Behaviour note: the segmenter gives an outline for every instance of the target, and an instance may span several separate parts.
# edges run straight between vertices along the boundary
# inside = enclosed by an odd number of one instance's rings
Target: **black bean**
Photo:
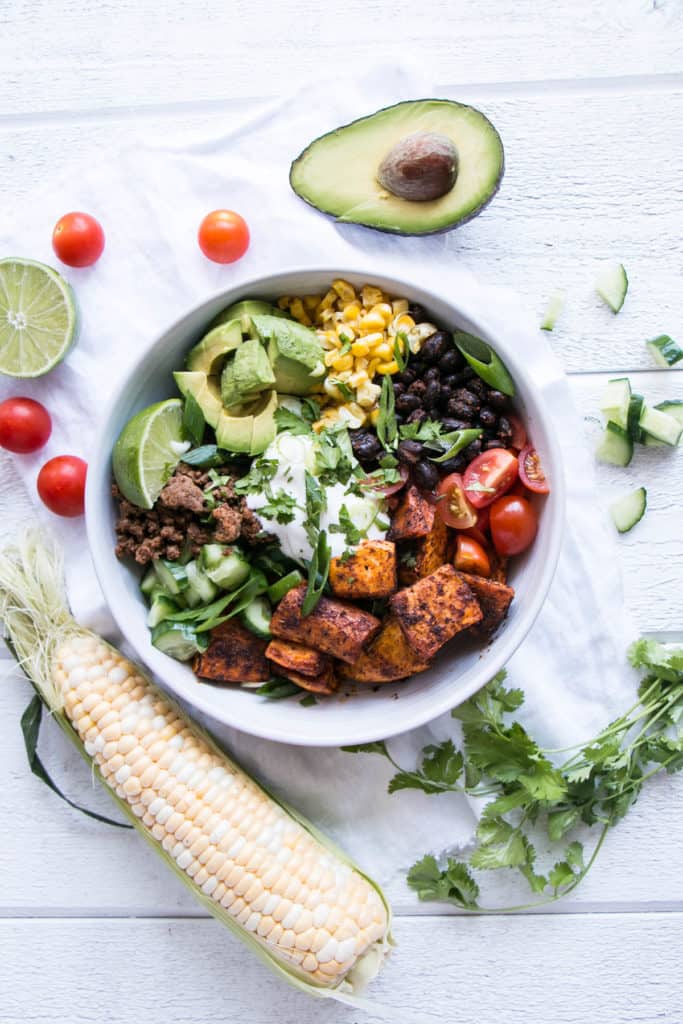
[[[474,392],[468,388],[457,388],[452,393],[452,397],[469,405],[477,413],[481,407],[481,401],[479,396]]]
[[[461,453],[439,464],[439,470],[443,473],[461,472],[466,468],[467,462]]]
[[[482,436],[482,440],[494,440],[498,441],[498,437],[497,433],[495,429],[488,428],[483,430]]]
[[[482,447],[482,441],[479,439],[475,439],[460,453],[468,464],[473,458],[474,458],[481,453]]]
[[[398,396],[396,399],[395,404],[396,409],[400,412],[411,412],[421,406],[422,402],[420,397],[416,394],[407,393]]]
[[[512,425],[509,419],[505,416],[501,415],[498,420],[498,436],[501,438],[512,438]]]
[[[434,381],[441,381],[441,373],[438,367],[431,366],[424,372],[423,380],[427,383]]]
[[[400,383],[406,385],[406,386],[413,382],[416,378],[416,374],[411,367],[405,367],[407,368],[403,371],[394,375],[393,378],[394,383]]]
[[[446,388],[450,390],[455,388],[460,385],[460,380],[458,374],[453,374],[442,377],[442,385]]]
[[[399,444],[397,451],[397,456],[400,462],[408,464],[414,464],[422,458],[424,449],[423,443],[413,440],[402,440]]]
[[[409,304],[408,313],[412,318],[416,324],[422,322],[426,321],[427,317],[426,311],[422,305],[415,303]]]
[[[497,417],[493,410],[486,406],[483,406],[479,413],[479,421],[482,426],[489,428],[495,427],[497,423]]]
[[[438,405],[441,389],[440,384],[435,381],[431,381],[427,386],[423,397],[423,401],[426,408],[433,409]]]
[[[426,490],[432,490],[439,484],[439,471],[433,463],[426,460],[421,460],[413,467],[413,476],[416,484],[420,487]]]
[[[470,366],[468,365],[461,371],[463,376],[463,380],[470,380],[477,377],[475,370]]]
[[[476,412],[470,404],[451,396],[448,401],[447,410],[449,417],[465,420],[471,420]]]
[[[445,388],[442,384],[440,391],[439,403],[439,407],[442,413],[447,413],[448,409],[448,404],[450,400],[451,394],[450,389]]]
[[[481,378],[475,377],[469,381],[467,385],[469,390],[470,390],[476,394],[481,398],[485,399],[488,392],[487,386]]]
[[[422,396],[425,391],[427,386],[423,380],[416,380],[409,386],[408,390],[409,394],[413,395]]]
[[[421,423],[425,421],[428,417],[426,411],[421,408],[416,409],[410,413],[407,419],[407,423]]]
[[[416,378],[422,378],[426,369],[426,364],[418,359],[413,359],[410,363],[410,367],[413,371]]]
[[[439,360],[439,366],[443,372],[448,374],[461,369],[464,362],[464,358],[458,349],[451,346]]]
[[[445,417],[441,422],[444,431],[451,431],[469,429],[472,425],[472,421],[469,419],[458,419],[449,417]]]
[[[483,442],[483,451],[492,450],[501,447],[500,442],[496,439],[490,439]]]
[[[491,388],[488,393],[486,401],[491,406],[496,409],[502,409],[506,407],[508,403],[508,397],[499,391]]]
[[[381,444],[376,436],[368,431],[354,431],[351,440],[353,452],[357,459],[362,463],[367,463],[373,461],[379,456],[383,449]]]
[[[406,388],[406,385],[400,382],[393,381],[393,388],[395,397],[397,397],[405,392]]]
[[[452,345],[452,340],[450,335],[444,331],[437,331],[425,340],[420,351],[420,355],[422,360],[430,364],[438,362],[445,354]]]

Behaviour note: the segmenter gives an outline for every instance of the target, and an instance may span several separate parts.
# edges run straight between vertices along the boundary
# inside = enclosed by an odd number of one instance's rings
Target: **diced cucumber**
[[[644,403],[644,399],[642,395],[633,393],[630,398],[627,420],[627,429],[633,441],[639,441],[641,438],[640,418]]]
[[[177,562],[168,561],[168,560],[159,559],[154,561],[153,565],[159,582],[169,595],[174,596],[187,589],[188,581],[186,567]]]
[[[186,661],[192,658],[195,654],[205,651],[209,643],[209,634],[197,634],[189,623],[183,622],[162,621],[152,630],[152,644],[164,653],[180,661]]]
[[[265,597],[261,596],[253,599],[244,610],[242,614],[242,620],[245,626],[252,632],[258,636],[263,637],[270,637],[271,608],[268,601]]]
[[[200,567],[196,561],[191,561],[186,566],[188,585],[185,595],[190,607],[209,604],[214,600],[218,592],[218,587],[209,578]]]
[[[651,438],[670,446],[677,446],[683,432],[683,425],[674,417],[658,409],[652,409],[644,406],[641,412],[640,421],[641,430]]]
[[[647,493],[645,487],[641,487],[619,499],[610,506],[611,516],[619,533],[626,533],[642,519],[647,507]]]
[[[200,554],[200,561],[202,566],[205,570],[214,568],[218,566],[224,557],[226,550],[224,546],[216,543],[208,544],[202,546]]]
[[[154,588],[159,586],[158,576],[153,567],[147,570],[140,583],[140,589],[145,596],[150,597]]]
[[[628,278],[624,267],[620,264],[613,264],[603,268],[596,277],[596,290],[599,295],[615,314],[621,310],[628,290]]]
[[[665,443],[652,437],[645,432],[641,430],[640,442],[643,446],[648,447],[668,447]]]
[[[278,603],[285,595],[290,590],[303,581],[303,576],[298,570],[294,570],[269,586],[267,593],[268,597],[273,604]]]
[[[669,400],[660,403],[655,406],[655,409],[661,411],[677,420],[683,428],[683,400]],[[683,444],[683,434],[679,441],[679,446]]]
[[[659,366],[664,368],[668,368],[680,361],[683,357],[683,351],[675,341],[667,335],[662,335],[647,342],[646,345],[655,363]]]
[[[631,386],[628,378],[616,378],[608,381],[602,398],[600,407],[606,419],[626,430],[628,425],[628,420],[631,396]]]
[[[205,573],[210,580],[222,589],[231,590],[235,589],[247,579],[251,571],[249,563],[243,553],[236,548],[232,548],[227,554],[222,554],[220,560],[210,567],[205,566]]]
[[[609,421],[606,426],[602,440],[596,451],[596,456],[599,461],[618,466],[626,466],[630,463],[633,453],[633,441],[628,432],[619,425]]]
[[[562,290],[558,290],[551,296],[544,316],[540,326],[542,330],[551,331],[553,330],[556,322],[564,307],[565,301],[565,292]]]
[[[180,611],[180,606],[170,597],[162,591],[158,591],[152,598],[150,607],[147,618],[147,624],[150,629],[154,629],[161,621]]]

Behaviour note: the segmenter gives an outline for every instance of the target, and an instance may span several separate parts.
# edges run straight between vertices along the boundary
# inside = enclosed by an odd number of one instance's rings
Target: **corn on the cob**
[[[90,759],[126,814],[212,913],[231,928],[288,980],[312,993],[350,999],[378,969],[390,943],[388,906],[380,890],[308,824],[276,801],[224,755],[218,746],[133,664],[105,641],[76,624],[66,606],[61,586],[61,565],[58,554],[31,531],[13,548],[0,552],[0,616],[17,657],[57,720]]]

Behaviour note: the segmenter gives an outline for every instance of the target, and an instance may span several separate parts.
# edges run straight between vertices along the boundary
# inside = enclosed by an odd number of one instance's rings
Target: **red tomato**
[[[489,558],[482,544],[471,537],[459,535],[457,539],[456,552],[454,562],[455,568],[460,571],[484,577],[488,577],[491,571]]]
[[[53,458],[43,465],[37,478],[37,490],[42,501],[53,513],[66,517],[77,517],[84,513],[84,498],[87,464],[83,459],[75,456],[64,455]]]
[[[403,488],[408,478],[409,474],[408,468],[402,465],[397,468],[400,475],[400,480],[392,484],[378,485],[377,479],[370,476],[364,478],[359,482],[361,487],[374,491],[378,495],[382,497],[388,497],[398,492]]]
[[[526,431],[522,422],[515,414],[508,414],[507,417],[512,427],[511,447],[519,451],[524,447],[527,442],[527,436]]]
[[[528,501],[522,497],[506,496],[492,504],[490,522],[492,539],[495,549],[499,554],[507,556],[519,554],[530,546],[536,535],[538,524],[536,512]]]
[[[518,459],[512,452],[502,448],[495,448],[479,454],[468,466],[464,475],[464,487],[466,495],[473,506],[478,509],[491,504],[511,487],[518,475]]]
[[[50,437],[52,426],[50,415],[43,405],[29,398],[9,398],[0,404],[0,446],[15,453],[30,453],[42,448]]]
[[[542,467],[539,455],[533,445],[527,444],[519,454],[519,476],[525,487],[532,492],[540,494],[548,494],[550,490],[549,484]]]
[[[483,547],[486,548],[488,542],[484,533],[475,526],[474,527],[466,529],[460,532],[463,536],[472,538]]]
[[[448,526],[458,529],[466,529],[474,526],[477,520],[477,514],[465,495],[463,484],[463,479],[459,473],[452,473],[442,479],[437,489],[437,500],[436,505],[437,511],[441,518]]]
[[[237,261],[244,255],[248,248],[250,240],[250,235],[248,227],[244,219],[238,214],[230,210],[220,209],[210,212],[201,222],[198,233],[198,242],[202,251],[207,258],[217,263],[226,264]]]
[[[52,240],[53,249],[59,260],[71,267],[85,267],[93,264],[101,257],[105,244],[105,237],[102,227],[96,219],[88,214],[80,212],[71,212],[60,218],[53,231]]]

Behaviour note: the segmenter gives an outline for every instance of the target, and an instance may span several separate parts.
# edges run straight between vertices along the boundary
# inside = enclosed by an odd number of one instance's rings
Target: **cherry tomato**
[[[523,497],[508,496],[498,499],[492,506],[490,522],[492,539],[495,549],[499,554],[508,556],[519,554],[530,546],[536,535],[538,523],[536,513],[531,504]]]
[[[362,479],[359,483],[361,487],[372,491],[379,496],[384,497],[388,497],[400,491],[404,486],[408,478],[409,474],[407,467],[401,465],[398,470],[400,477],[399,481],[392,484],[379,485],[376,478],[369,476]]]
[[[548,494],[550,490],[549,484],[544,472],[538,453],[533,445],[527,444],[519,454],[519,475],[522,482],[527,489],[537,494]]]
[[[518,474],[518,459],[512,452],[502,448],[494,448],[479,454],[468,466],[463,477],[465,493],[471,504],[478,509],[491,504],[512,486]]]
[[[457,539],[456,552],[454,562],[455,568],[459,571],[485,577],[489,577],[491,569],[489,558],[483,545],[476,540],[469,536],[459,535]]]
[[[511,447],[519,451],[527,444],[527,436],[525,428],[520,418],[513,414],[508,414],[507,417],[512,427]]]
[[[463,479],[459,473],[452,473],[443,478],[438,486],[436,507],[439,515],[446,525],[458,529],[466,529],[475,526],[477,515],[475,510],[466,497],[463,485]]]
[[[248,248],[250,240],[250,235],[248,227],[244,219],[238,214],[229,210],[219,209],[207,214],[200,224],[198,235],[199,246],[206,257],[214,262],[225,264],[237,261],[244,255]]]
[[[460,535],[471,538],[481,545],[482,547],[486,548],[488,542],[485,534],[475,526],[467,529],[460,531]]]
[[[15,453],[30,453],[42,448],[50,437],[52,426],[50,415],[43,405],[29,398],[9,398],[0,404],[0,446]]]
[[[88,214],[80,212],[71,212],[60,218],[53,231],[52,240],[53,249],[60,261],[71,267],[86,267],[95,263],[101,257],[105,244],[105,237],[102,227],[96,219]]]
[[[87,464],[84,460],[75,456],[65,455],[53,458],[43,465],[37,478],[37,490],[42,501],[53,513],[66,517],[77,517],[84,513],[84,498]]]

